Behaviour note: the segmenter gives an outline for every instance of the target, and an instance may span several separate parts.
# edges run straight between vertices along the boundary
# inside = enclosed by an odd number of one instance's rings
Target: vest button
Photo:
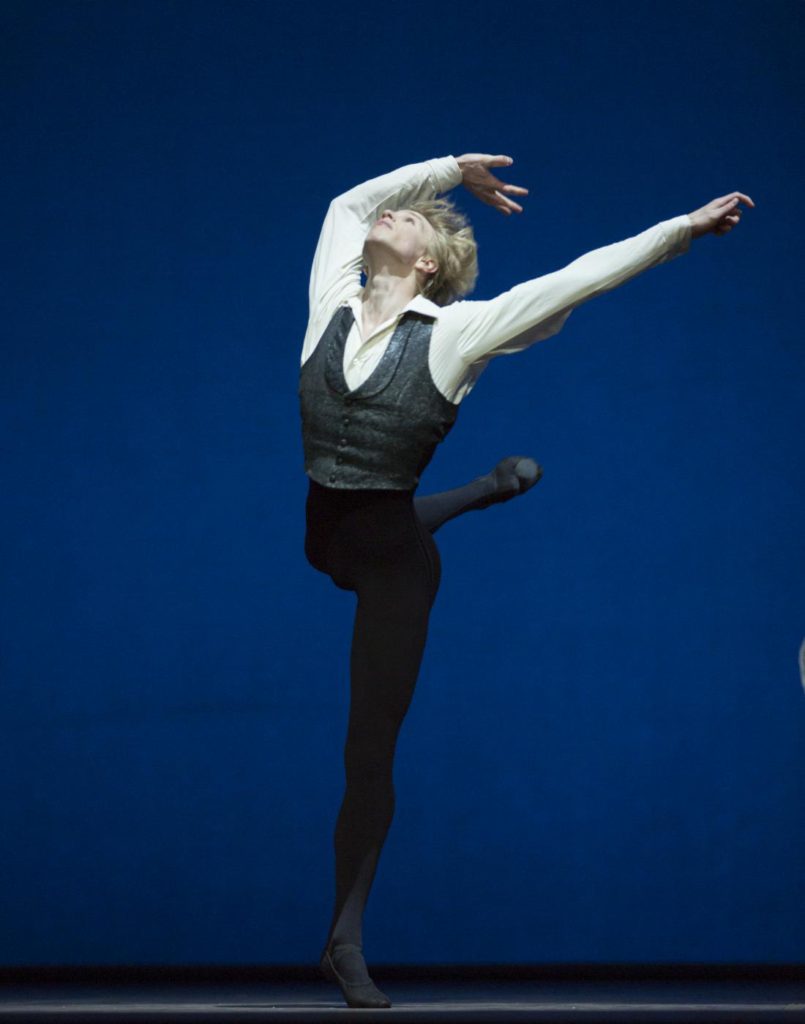
[[[349,416],[344,416],[342,420],[343,424],[345,426],[349,424],[350,420]]]
[[[339,442],[339,447],[345,447],[347,443],[347,439],[344,437],[342,437]]]
[[[343,461],[341,455],[337,456],[335,460],[337,464],[339,464]]]
[[[334,482],[336,478],[334,474],[331,474],[329,477],[329,482]]]

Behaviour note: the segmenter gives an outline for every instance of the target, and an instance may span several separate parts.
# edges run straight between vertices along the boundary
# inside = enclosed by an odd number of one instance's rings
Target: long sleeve
[[[558,332],[574,309],[590,299],[612,289],[652,267],[667,261],[687,251],[691,240],[691,223],[688,215],[684,214],[661,222],[630,238],[590,251],[559,270],[522,283],[488,301],[464,301],[445,307],[440,326],[453,340],[458,354],[466,366],[498,355],[514,353]]]
[[[340,303],[359,291],[363,245],[366,234],[385,206],[391,203],[402,206],[419,199],[430,198],[453,188],[461,182],[461,172],[454,157],[447,156],[405,166],[361,184],[335,198],[330,204],[323,224],[312,264],[309,286],[310,319],[303,349],[302,362],[309,356],[318,340],[317,329],[323,316],[329,316]]]

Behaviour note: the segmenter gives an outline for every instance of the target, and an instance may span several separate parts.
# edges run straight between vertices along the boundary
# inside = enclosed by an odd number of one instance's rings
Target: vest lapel
[[[360,398],[373,397],[389,385],[403,356],[410,336],[417,321],[416,314],[405,313],[396,327],[379,362],[368,378],[354,390],[349,389],[343,371],[343,358],[346,339],[354,321],[354,314],[350,306],[343,306],[336,311],[328,333],[325,361],[325,376],[328,386],[338,394]]]
[[[324,354],[325,358],[325,378],[330,389],[337,393],[342,394],[348,393],[348,387],[343,372],[343,356],[346,339],[354,321],[354,315],[350,306],[346,305],[337,309],[328,327],[323,341],[325,346]]]

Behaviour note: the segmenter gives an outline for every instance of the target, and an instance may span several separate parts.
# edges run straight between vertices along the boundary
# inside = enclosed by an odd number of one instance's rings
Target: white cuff
[[[669,256],[681,255],[688,251],[692,237],[692,222],[688,214],[683,214],[661,222],[662,229],[669,245]]]
[[[437,194],[449,191],[461,183],[462,179],[462,172],[456,160],[452,155],[442,158],[435,158],[427,161],[431,178]]]

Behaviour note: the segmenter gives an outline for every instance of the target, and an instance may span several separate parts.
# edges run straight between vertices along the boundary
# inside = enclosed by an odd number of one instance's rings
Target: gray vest
[[[338,307],[315,349],[300,371],[299,393],[301,408],[305,471],[314,481],[329,488],[414,490],[438,443],[444,439],[456,420],[459,405],[449,401],[434,385],[428,363],[432,319],[411,310],[404,313],[375,369],[361,385],[350,392],[343,371],[344,344],[355,318],[351,306]]]

